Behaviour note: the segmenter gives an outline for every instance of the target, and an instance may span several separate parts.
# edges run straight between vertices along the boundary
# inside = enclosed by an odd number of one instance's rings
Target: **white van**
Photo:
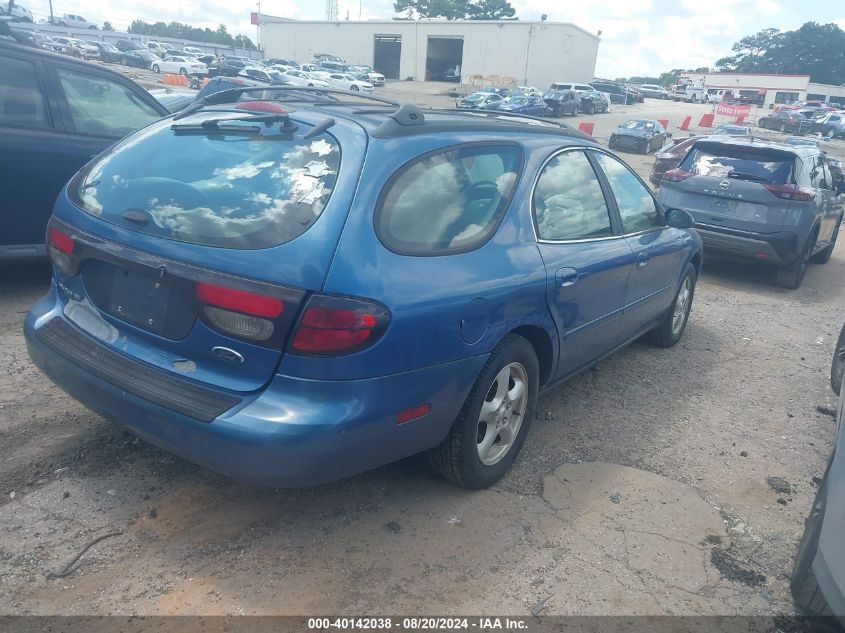
[[[596,90],[591,85],[572,82],[556,82],[551,84],[549,90],[573,90],[579,92],[577,93],[592,92]]]

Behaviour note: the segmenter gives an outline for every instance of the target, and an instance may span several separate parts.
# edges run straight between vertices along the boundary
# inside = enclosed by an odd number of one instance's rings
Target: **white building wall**
[[[412,77],[418,80],[425,78],[428,37],[462,37],[464,41],[463,51],[462,80],[466,84],[473,75],[511,77],[519,84],[526,82],[545,89],[554,81],[567,80],[589,83],[594,76],[599,41],[597,37],[574,25],[562,23],[509,21],[377,21],[370,22],[274,21],[262,15],[261,38],[266,57],[295,58],[303,62],[311,60],[314,54],[323,52],[337,55],[352,63],[373,65],[375,35],[401,35],[400,78]]]

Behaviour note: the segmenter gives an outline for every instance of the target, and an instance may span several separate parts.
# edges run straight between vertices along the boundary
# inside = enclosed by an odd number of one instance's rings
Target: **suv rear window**
[[[200,112],[177,122],[165,119],[127,138],[77,176],[68,189],[75,203],[88,213],[124,227],[183,242],[240,249],[266,248],[287,242],[303,234],[320,216],[334,188],[340,163],[340,149],[334,138],[325,133],[306,139],[302,137],[312,128],[304,125],[289,131],[281,122],[270,124],[225,119],[245,116],[244,112]],[[201,127],[203,121],[219,120],[221,129]]]
[[[494,233],[508,207],[521,169],[522,153],[518,146],[484,144],[436,151],[403,166],[389,181],[381,195],[375,216],[376,231],[382,243],[397,253],[409,255],[443,255],[469,251],[480,246]]]
[[[754,182],[762,182],[776,184],[791,184],[795,157],[786,152],[769,150],[765,148],[752,148],[748,147],[708,144],[696,144],[685,158],[679,168],[697,175],[721,178],[732,178]]]

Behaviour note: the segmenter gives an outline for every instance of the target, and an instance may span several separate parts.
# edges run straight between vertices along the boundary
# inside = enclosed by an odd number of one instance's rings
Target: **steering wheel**
[[[473,183],[466,189],[465,194],[468,199],[473,201],[477,200],[492,199],[501,196],[498,186],[494,181],[488,180],[481,180]]]

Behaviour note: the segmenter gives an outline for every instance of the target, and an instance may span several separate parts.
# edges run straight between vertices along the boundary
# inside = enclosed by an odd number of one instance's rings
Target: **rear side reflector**
[[[319,295],[313,295],[309,301],[295,329],[290,346],[292,352],[315,355],[337,355],[353,353],[370,346],[379,339],[386,328],[389,318],[387,310],[378,304],[365,300]]]
[[[396,420],[397,425],[400,425],[422,417],[428,414],[431,410],[431,406],[429,403],[425,403],[401,412],[397,415]]]
[[[275,318],[281,315],[284,309],[284,304],[282,300],[277,298],[209,283],[199,282],[195,286],[198,299],[205,304],[258,317]]]
[[[71,237],[54,227],[50,227],[48,231],[48,244],[56,248],[60,252],[66,254],[71,254],[74,249],[74,242]]]

